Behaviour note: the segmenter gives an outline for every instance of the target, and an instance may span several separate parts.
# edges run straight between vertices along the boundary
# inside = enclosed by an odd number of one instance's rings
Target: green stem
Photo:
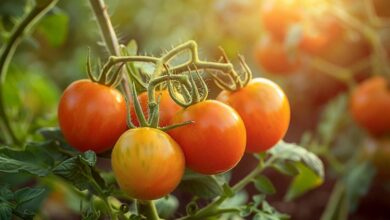
[[[4,46],[1,51],[0,62],[0,117],[2,120],[9,136],[11,138],[12,142],[16,144],[20,142],[13,131],[8,118],[6,114],[3,96],[3,85],[5,81],[7,71],[8,71],[9,64],[15,52],[17,47],[23,38],[42,17],[45,14],[59,1],[57,0],[44,0],[38,2],[34,7],[26,16],[21,23],[16,26],[12,32],[8,42]]]
[[[145,219],[152,220],[158,220],[160,219],[158,215],[157,210],[153,201],[143,201],[137,200],[137,210],[139,215],[142,215],[147,218]]]
[[[115,214],[114,214],[112,210],[109,202],[108,201],[108,195],[107,197],[101,188],[94,179],[89,176],[85,176],[89,179],[89,181],[92,185],[92,186],[98,194],[101,199],[102,199],[103,203],[108,215],[109,215],[111,220],[115,220],[117,219]]]
[[[113,27],[107,11],[107,7],[103,0],[89,0],[91,6],[97,20],[97,22],[101,31],[102,36],[105,43],[106,47],[111,55],[116,56],[120,56],[120,49],[119,45],[118,40]],[[128,97],[130,101],[130,96],[127,94],[131,94],[129,86],[130,80],[128,74],[122,74],[121,88],[124,92]]]

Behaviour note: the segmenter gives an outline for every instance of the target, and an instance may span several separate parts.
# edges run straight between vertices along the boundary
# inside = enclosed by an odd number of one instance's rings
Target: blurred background
[[[221,54],[217,46],[223,47],[229,57],[236,63],[238,54],[243,54],[255,77],[262,76],[276,81],[285,91],[290,101],[292,112],[292,119],[286,140],[303,144],[323,158],[327,168],[326,179],[320,187],[303,195],[298,192],[288,194],[288,187],[291,183],[291,177],[283,177],[271,171],[267,173],[276,185],[278,193],[269,197],[276,209],[291,215],[293,219],[319,219],[324,211],[331,208],[344,208],[348,219],[390,219],[390,143],[388,134],[379,136],[367,131],[356,123],[349,112],[349,97],[359,83],[374,76],[390,78],[390,0],[253,0],[149,0],[137,1],[111,0],[106,3],[121,44],[126,44],[132,40],[137,42],[140,54],[159,56],[167,49],[191,39],[198,42],[201,59],[217,61]],[[7,111],[18,136],[23,140],[33,139],[36,129],[46,126],[57,126],[56,109],[61,92],[74,80],[86,77],[86,55],[90,47],[94,59],[108,57],[102,45],[96,22],[86,1],[60,1],[56,7],[44,17],[31,34],[18,48],[7,75],[4,94]],[[67,192],[66,185],[52,185],[53,190],[42,208],[42,215],[50,219],[68,219],[74,217],[78,207]],[[12,28],[31,7],[32,2],[23,0],[0,0],[0,43],[4,44]],[[233,182],[246,174],[257,163],[249,157],[233,172]],[[340,181],[344,183],[346,194],[339,195],[334,191]],[[301,184],[317,180],[308,178],[297,182]],[[348,197],[348,206],[342,203],[342,196]],[[210,97],[216,96],[218,91],[213,88]],[[390,113],[383,111],[384,116]]]

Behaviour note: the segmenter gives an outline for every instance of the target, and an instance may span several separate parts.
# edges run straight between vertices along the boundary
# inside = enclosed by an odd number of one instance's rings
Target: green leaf
[[[19,190],[15,192],[15,201],[19,204],[25,203],[38,197],[44,193],[46,189],[42,188],[22,188],[24,189],[19,189]]]
[[[302,195],[306,192],[312,189],[317,187],[322,184],[323,180],[310,169],[301,163],[296,163],[296,167],[299,171],[299,175],[296,176],[290,185],[288,190],[285,196],[285,200],[290,201]]]
[[[274,186],[270,180],[265,176],[264,175],[260,175],[254,180],[254,184],[256,188],[256,189],[263,193],[268,194],[273,194],[277,191],[276,190]]]
[[[340,125],[345,117],[347,110],[348,97],[344,94],[337,97],[330,102],[326,107],[326,109],[322,112],[321,119],[318,129],[319,136],[323,144],[328,145],[333,138],[334,137],[335,137],[338,132]]]
[[[6,202],[0,202],[0,219],[8,220],[12,219],[12,207],[10,203]]]
[[[322,161],[314,154],[308,151],[304,148],[295,144],[288,143],[281,141],[277,144],[277,145],[267,152],[270,154],[276,159],[276,161],[280,160],[284,160],[297,162],[301,162],[308,168],[315,172],[319,177],[323,178],[324,176],[324,167]]]
[[[50,45],[54,47],[58,47],[62,45],[65,41],[67,37],[68,33],[69,20],[68,16],[64,13],[60,11],[57,10],[55,14],[48,15],[43,18],[40,22],[36,29],[37,33],[41,35],[47,40]]]
[[[0,201],[8,201],[12,199],[13,199],[14,195],[14,194],[9,188],[9,186],[5,185],[0,185]]]
[[[138,53],[138,46],[135,40],[133,39],[127,44],[126,49],[127,47],[127,52],[129,56],[137,55]]]
[[[297,169],[291,162],[287,161],[282,161],[280,160],[275,163],[271,166],[281,173],[287,175],[291,176],[295,176],[299,174],[299,171]]]
[[[183,190],[201,198],[213,198],[219,196],[223,194],[223,190],[222,186],[218,183],[217,179],[213,176],[197,174],[197,173],[187,170],[183,177],[182,181],[179,185],[179,188]]]
[[[178,208],[179,206],[179,202],[177,198],[174,196],[170,195],[156,201],[156,207],[160,217],[165,219],[165,218],[167,219],[173,216]]]
[[[361,197],[367,194],[369,189],[370,189],[371,183],[375,173],[375,169],[369,162],[365,162],[355,166],[348,171],[344,179],[346,188],[348,203],[350,206],[351,211],[355,210]]]
[[[37,163],[37,159],[30,154],[26,151],[15,151],[5,148],[0,148],[0,172],[11,173],[27,172],[39,176],[45,176],[49,174],[49,168],[43,164]]]
[[[266,197],[264,196],[266,195],[254,195],[252,198],[254,202],[254,206],[257,207],[264,201]]]

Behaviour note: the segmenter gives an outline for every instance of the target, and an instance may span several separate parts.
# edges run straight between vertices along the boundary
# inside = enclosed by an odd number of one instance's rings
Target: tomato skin
[[[299,22],[302,18],[300,10],[297,3],[290,0],[290,2],[279,0],[272,1],[265,1],[261,13],[261,19],[265,29],[269,31],[278,41],[283,41],[287,34],[290,27],[294,24]]]
[[[170,96],[168,90],[164,90],[160,91],[156,91],[156,101],[159,96],[160,96],[160,100],[159,111],[160,114],[159,119],[159,126],[162,127],[170,125],[170,122],[175,114],[179,111],[182,107],[174,102],[174,101]],[[144,92],[140,94],[139,93],[138,98],[146,118],[148,118],[149,113],[148,112],[148,97],[147,92]],[[131,108],[131,116],[132,122],[135,126],[139,126],[139,123],[135,113],[134,108]]]
[[[281,43],[269,37],[264,37],[256,47],[255,50],[255,58],[259,66],[266,71],[273,74],[279,74],[284,75],[293,73],[301,67],[301,60],[298,54],[294,54],[290,57],[283,43]]]
[[[217,96],[217,100],[225,103],[231,106],[236,110],[243,120],[246,128],[247,136],[247,143],[246,152],[254,153],[263,152],[271,148],[279,141],[283,138],[288,129],[290,118],[290,107],[287,97],[279,86],[270,80],[263,78],[255,78],[248,83],[245,87],[235,92],[223,91]]]
[[[124,98],[118,90],[87,80],[79,80],[74,82],[66,88],[60,100],[58,111],[58,115],[59,125],[64,136],[70,145],[81,151],[93,150],[99,153],[107,150],[111,148],[122,133],[127,130],[126,117],[126,106]]]
[[[390,112],[390,90],[388,86],[388,83],[384,77],[379,76],[375,76],[368,79],[362,82],[353,92],[351,96],[350,105],[350,110],[354,119],[358,124],[366,129],[374,135],[382,135],[390,131],[390,114],[387,113]]]
[[[181,123],[187,121],[193,121],[194,123],[170,130],[169,133],[177,142],[183,150],[186,159],[186,163],[189,168],[200,173],[210,175],[225,172],[233,168],[240,160],[244,154],[246,143],[246,133],[243,121],[235,111],[230,107],[224,104],[214,100],[207,100],[188,107],[178,112],[174,117],[172,123]]]
[[[185,161],[183,153],[180,147],[168,134],[157,129],[144,127],[127,130],[119,139],[115,145],[112,152],[112,167],[117,181],[121,189],[134,198],[142,200],[153,200],[164,196],[173,191],[180,182],[184,172],[185,166]]]

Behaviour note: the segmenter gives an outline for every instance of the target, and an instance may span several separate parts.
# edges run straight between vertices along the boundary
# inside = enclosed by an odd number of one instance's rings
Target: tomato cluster
[[[167,90],[156,91],[156,96],[159,101],[159,115],[161,119],[158,127],[135,127],[127,130],[126,121],[128,116],[132,124],[141,125],[138,119],[142,117],[150,118],[150,100],[146,92],[140,94],[126,105],[123,97],[120,92],[111,87],[87,80],[81,80],[73,83],[65,90],[60,102],[58,113],[59,123],[66,140],[74,147],[82,151],[93,150],[99,153],[112,148],[112,167],[118,183],[122,190],[132,197],[143,200],[150,200],[159,198],[173,191],[180,182],[186,166],[194,171],[207,175],[217,174],[228,171],[237,165],[245,152],[254,153],[265,152],[283,138],[288,128],[290,117],[290,109],[288,101],[282,89],[271,81],[263,78],[257,78],[235,91],[222,91],[216,100],[206,100],[197,102],[183,108],[174,101]],[[166,133],[158,128],[169,125],[184,123]],[[144,114],[140,116],[138,112],[134,112],[138,104]]]

